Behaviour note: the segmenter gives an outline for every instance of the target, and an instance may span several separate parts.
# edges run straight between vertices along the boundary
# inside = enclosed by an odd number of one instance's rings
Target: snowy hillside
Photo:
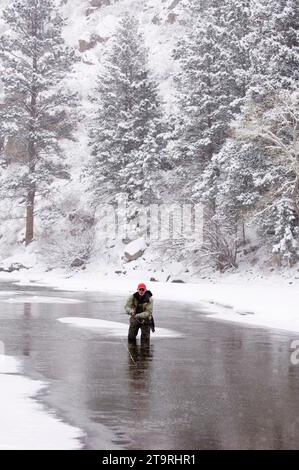
[[[147,270],[158,273],[161,280],[209,275],[215,272],[263,269],[296,269],[299,259],[299,186],[297,129],[298,125],[298,96],[299,30],[296,0],[274,0],[270,9],[266,0],[212,0],[41,0],[13,2],[2,0],[0,60],[1,67],[0,138],[1,155],[0,184],[1,189],[0,268],[9,270],[12,263],[75,270],[101,266],[104,272],[130,273]]]
[[[83,98],[87,98],[94,87],[102,56],[118,25],[120,20],[127,11],[140,20],[140,27],[145,36],[146,45],[149,49],[150,67],[159,83],[162,94],[168,106],[173,102],[173,77],[177,67],[172,57],[173,48],[180,35],[184,34],[184,12],[181,0],[73,0],[62,0],[62,13],[68,20],[68,24],[64,32],[64,37],[69,44],[80,49],[82,56],[82,62],[78,67],[76,78],[73,85],[81,93]]]
[[[84,0],[63,0],[58,2],[62,14],[66,20],[66,26],[63,30],[63,35],[66,43],[78,50],[80,55],[80,61],[75,65],[74,72],[68,79],[67,85],[74,91],[78,92],[82,107],[82,114],[75,133],[75,142],[68,141],[62,142],[68,162],[72,169],[72,180],[67,183],[58,184],[51,199],[46,201],[44,208],[46,212],[51,204],[60,204],[64,206],[67,213],[79,208],[88,213],[88,197],[84,198],[80,176],[82,167],[89,157],[87,130],[86,125],[91,108],[90,97],[93,93],[103,57],[118,24],[124,13],[129,12],[135,15],[140,20],[142,32],[145,34],[146,44],[149,50],[152,71],[158,81],[165,106],[170,109],[173,103],[173,76],[176,65],[171,57],[174,44],[183,28],[178,19],[181,14],[179,1],[151,1],[122,0],[118,1]],[[4,257],[13,254],[16,248],[16,242],[24,238],[24,232],[21,228],[18,234],[19,220],[23,210],[18,208],[18,204],[6,200],[2,206],[2,215],[5,222],[8,213],[14,212],[14,219],[8,221],[5,240],[0,249]],[[8,31],[7,26],[2,19],[0,26],[2,32]],[[39,252],[40,243],[28,252]],[[4,8],[9,4],[6,0],[2,0],[0,5]],[[58,222],[58,233],[60,224],[64,225],[64,218]],[[39,226],[39,220],[37,220],[37,230]],[[20,259],[20,254],[16,257]]]

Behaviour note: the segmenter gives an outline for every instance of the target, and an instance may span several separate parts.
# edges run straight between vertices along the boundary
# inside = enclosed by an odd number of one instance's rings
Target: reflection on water
[[[128,351],[127,384],[128,389],[127,394],[128,398],[127,403],[127,409],[131,422],[134,426],[150,413],[151,401],[150,397],[152,385],[152,378],[151,369],[153,357],[153,346],[151,346],[149,342],[138,344],[128,344]]]
[[[31,348],[32,347],[31,342],[31,321],[30,323],[31,317],[31,304],[29,303],[24,303],[23,325],[23,355],[26,356],[30,356]]]
[[[134,405],[133,409],[138,409],[145,406],[144,399],[147,401],[147,394],[150,393],[151,381],[151,373],[150,369],[153,357],[153,346],[148,342],[140,344],[128,344],[128,377],[129,395]]]
[[[136,371],[139,370],[146,370],[153,357],[153,347],[149,341],[143,342],[139,345],[137,341],[134,343],[128,343],[128,352],[129,366],[134,366],[129,368]]]
[[[128,317],[123,313],[124,298],[98,294],[72,293],[72,297],[84,300],[82,304],[38,304],[27,301],[23,304],[8,304],[0,301],[0,338],[5,342],[6,354],[25,357],[25,372],[50,383],[47,393],[41,398],[58,410],[59,416],[84,429],[87,434],[87,448],[166,449],[274,449],[299,448],[299,367],[291,366],[289,360],[290,339],[287,334],[214,322],[199,314],[191,314],[189,306],[167,302],[156,302],[156,312],[160,326],[177,330],[185,334],[185,338],[160,339],[156,341],[154,334],[149,344],[128,344],[121,338],[106,338],[91,331],[76,329],[55,321],[63,316],[74,316],[126,322]],[[38,295],[54,296],[58,293],[40,289]],[[35,290],[26,288],[26,297],[36,294]],[[59,297],[68,297],[68,293],[59,293]]]

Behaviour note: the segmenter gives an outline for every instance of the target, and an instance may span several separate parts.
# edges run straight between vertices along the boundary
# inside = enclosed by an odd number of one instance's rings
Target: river
[[[80,317],[127,323],[129,318],[123,312],[124,297],[96,292],[64,292],[36,286],[22,287],[6,282],[0,284],[0,340],[4,342],[6,354],[17,356],[24,364],[24,375],[47,382],[47,387],[36,398],[67,422],[81,428],[86,436],[81,446],[86,449],[269,449],[299,449],[299,367],[290,364],[290,344],[294,334],[215,321],[194,305],[155,300],[155,324],[182,333],[182,338],[156,338],[154,333],[149,347],[128,347],[126,340],[120,337],[109,337],[96,331],[73,327],[56,320],[62,317]],[[62,303],[67,299],[73,299],[81,302]],[[42,303],[40,297],[45,297],[48,302]]]

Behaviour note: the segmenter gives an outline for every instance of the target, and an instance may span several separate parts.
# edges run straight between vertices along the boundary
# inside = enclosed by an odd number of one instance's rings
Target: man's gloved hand
[[[135,315],[135,309],[133,308],[131,308],[129,312],[130,315],[133,316]]]

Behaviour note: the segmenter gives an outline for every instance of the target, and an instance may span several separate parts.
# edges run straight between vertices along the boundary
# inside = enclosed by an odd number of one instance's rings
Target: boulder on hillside
[[[80,258],[76,258],[72,261],[71,265],[72,269],[74,267],[82,267],[85,263],[86,262],[82,259]]]
[[[125,249],[124,254],[128,261],[133,261],[141,257],[146,249],[146,245],[145,241],[142,237],[140,238],[135,240],[126,245]]]
[[[103,6],[109,6],[111,4],[111,0],[90,0],[90,3],[91,7],[98,8],[102,7]]]
[[[177,19],[177,15],[174,13],[169,13],[167,19],[167,23],[172,24],[174,24],[175,23]]]
[[[89,0],[90,7],[86,9],[86,16],[90,15],[91,14],[98,9],[104,7],[102,6],[107,6],[111,5],[112,1],[110,0]]]
[[[91,36],[89,41],[83,39],[79,39],[79,51],[82,53],[88,50],[95,48],[97,44],[101,43],[105,43],[108,39],[95,34]]]

